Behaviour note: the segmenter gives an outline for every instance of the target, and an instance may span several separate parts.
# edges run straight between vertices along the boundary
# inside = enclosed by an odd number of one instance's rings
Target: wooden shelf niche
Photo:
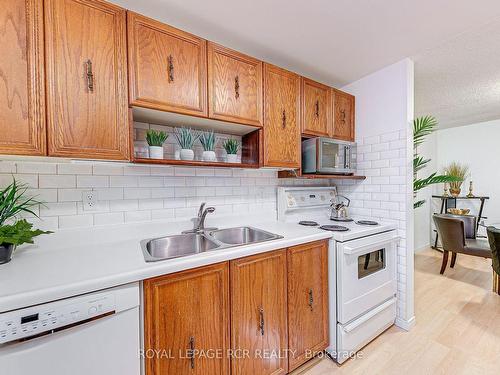
[[[133,162],[147,164],[181,165],[186,166],[211,167],[250,168],[259,168],[261,164],[261,149],[262,130],[256,127],[209,119],[195,117],[172,113],[132,108],[133,122],[132,135],[134,148],[133,157]],[[217,138],[215,150],[217,161],[202,161],[203,148],[199,140],[195,142],[194,149],[195,157],[193,161],[179,160],[180,149],[174,134],[174,128],[187,127],[199,131],[213,130]],[[169,135],[167,140],[163,146],[164,150],[164,159],[150,159],[146,135],[147,129],[163,130]],[[240,146],[237,163],[226,163],[226,153],[223,147],[224,141],[229,138],[236,139],[240,142]]]
[[[284,170],[278,172],[278,178],[288,178],[311,179],[326,179],[349,180],[365,180],[367,176],[351,175],[344,175],[322,174],[302,174],[301,171]]]

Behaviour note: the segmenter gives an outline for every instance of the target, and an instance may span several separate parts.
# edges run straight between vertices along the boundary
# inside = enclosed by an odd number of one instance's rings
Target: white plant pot
[[[162,146],[149,146],[149,158],[154,159],[163,159],[164,157],[164,151]]]
[[[228,163],[237,163],[238,161],[238,155],[236,154],[227,154],[227,155],[226,159]]]
[[[216,161],[216,155],[215,151],[203,151],[202,158],[203,161]]]
[[[180,159],[183,160],[194,160],[194,151],[191,149],[181,149],[180,152]]]

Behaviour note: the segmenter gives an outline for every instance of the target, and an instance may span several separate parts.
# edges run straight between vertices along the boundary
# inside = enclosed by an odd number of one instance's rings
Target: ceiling
[[[463,32],[485,24],[500,15],[500,1],[496,0],[313,0],[146,0],[110,0],[115,3],[211,40],[297,72],[301,74],[328,84],[340,87],[392,63],[439,45]]]
[[[473,124],[500,118],[500,18],[488,24],[463,34],[447,42],[414,57],[415,65],[415,110],[416,116],[431,114],[438,119],[440,128],[446,128]]]

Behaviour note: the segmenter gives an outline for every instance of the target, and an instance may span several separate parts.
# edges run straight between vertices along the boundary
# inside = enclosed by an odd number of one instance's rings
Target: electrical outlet
[[[97,192],[95,191],[85,191],[82,193],[83,209],[85,211],[92,211],[97,209],[97,205],[98,201]]]

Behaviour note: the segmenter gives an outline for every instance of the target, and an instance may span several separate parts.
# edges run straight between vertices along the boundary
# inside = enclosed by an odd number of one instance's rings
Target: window
[[[358,279],[361,279],[371,274],[373,274],[385,268],[385,253],[386,249],[383,248],[358,257]]]

